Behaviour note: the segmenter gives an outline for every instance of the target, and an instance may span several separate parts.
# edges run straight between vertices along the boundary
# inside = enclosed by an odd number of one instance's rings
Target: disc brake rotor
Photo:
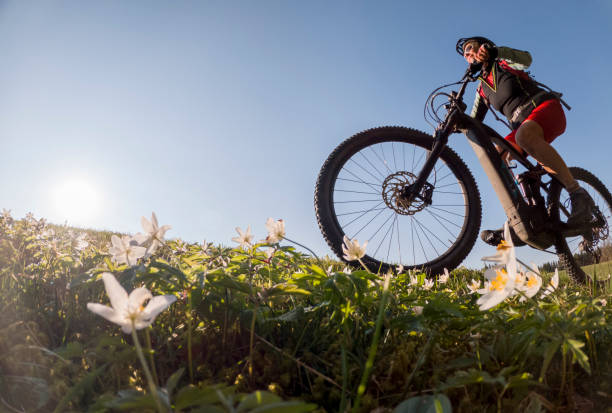
[[[384,202],[389,208],[402,215],[413,215],[423,209],[431,203],[426,200],[431,198],[431,194],[434,188],[430,183],[425,183],[422,192],[427,196],[418,196],[410,201],[402,196],[402,192],[405,187],[414,183],[416,179],[416,175],[406,171],[399,171],[388,176],[384,181],[382,185],[382,194]]]

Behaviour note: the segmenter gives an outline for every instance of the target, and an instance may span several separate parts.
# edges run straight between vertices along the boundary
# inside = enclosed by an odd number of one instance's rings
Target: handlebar
[[[450,113],[450,109],[455,105],[463,111],[465,111],[466,106],[462,100],[468,83],[477,80],[477,76],[482,69],[483,63],[473,63],[469,65],[461,79],[457,82],[442,86],[434,90],[429,96],[425,104],[425,108],[424,113],[426,121],[436,129],[443,123],[445,122],[437,113],[438,109],[443,106],[448,110],[447,117]],[[437,96],[446,96],[451,102],[451,104],[441,105],[437,108],[434,107],[434,101]],[[454,85],[461,85],[459,91],[450,93],[438,92],[443,88],[448,87]],[[437,126],[430,123],[428,117],[439,124]],[[431,108],[427,109],[429,105]]]

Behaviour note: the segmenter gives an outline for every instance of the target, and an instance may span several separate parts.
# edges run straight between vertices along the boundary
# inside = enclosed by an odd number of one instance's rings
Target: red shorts
[[[537,122],[542,128],[546,142],[550,143],[564,132],[566,128],[566,119],[563,109],[559,100],[555,99],[551,99],[542,103],[533,110],[525,120],[524,122],[530,120]],[[517,147],[515,135],[518,128],[505,137],[505,138]]]

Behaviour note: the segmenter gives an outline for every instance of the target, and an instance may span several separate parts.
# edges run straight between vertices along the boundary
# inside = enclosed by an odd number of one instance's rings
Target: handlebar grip
[[[475,63],[471,63],[468,68],[468,74],[473,75],[477,73],[482,69],[483,63],[481,62],[477,62]]]

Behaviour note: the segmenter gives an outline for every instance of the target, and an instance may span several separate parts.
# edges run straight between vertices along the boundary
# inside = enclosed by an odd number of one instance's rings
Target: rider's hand
[[[484,45],[481,45],[477,52],[475,56],[475,60],[481,63],[485,63],[489,61],[490,55],[488,48],[483,44]]]

